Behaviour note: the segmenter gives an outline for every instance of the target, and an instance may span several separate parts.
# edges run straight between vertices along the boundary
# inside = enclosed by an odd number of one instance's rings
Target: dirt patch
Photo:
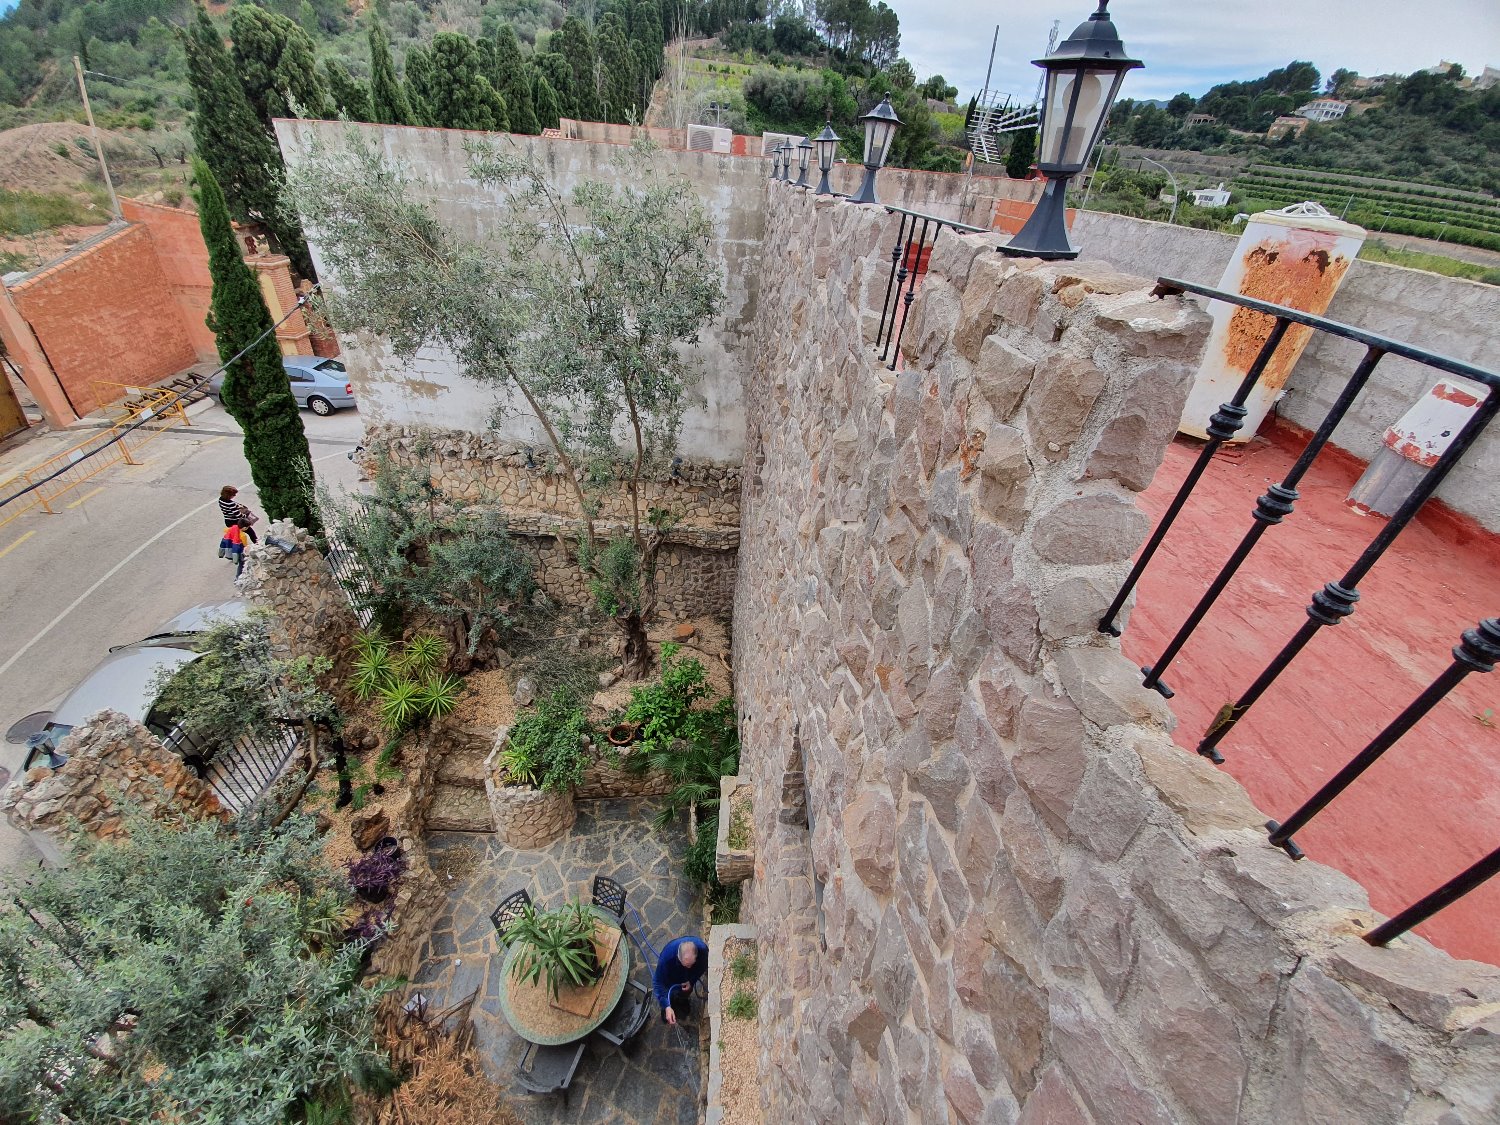
[[[465,680],[467,689],[449,720],[461,726],[495,728],[513,723],[516,711],[509,670],[504,669],[493,669],[486,671],[471,673]]]
[[[730,1015],[736,996],[756,997],[756,983],[753,971],[741,979],[736,979],[734,969],[737,958],[754,958],[756,943],[741,939],[731,939],[725,943],[718,993],[721,1019],[718,1034],[721,1081],[720,1102],[724,1110],[723,1125],[760,1125],[763,1121],[759,1091],[757,1021],[753,1013],[747,1018]]]
[[[41,192],[74,192],[84,190],[90,183],[89,177],[97,172],[97,162],[93,152],[87,127],[77,122],[46,122],[22,126],[0,132],[0,188]]]
[[[730,805],[730,818],[726,842],[729,848],[738,851],[748,851],[753,845],[753,807],[751,787],[743,784],[732,795]]]

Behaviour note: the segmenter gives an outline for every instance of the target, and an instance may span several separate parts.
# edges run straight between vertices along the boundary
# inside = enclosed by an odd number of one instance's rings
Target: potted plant
[[[397,848],[377,847],[372,852],[348,864],[348,880],[352,888],[359,897],[367,902],[378,903],[386,899],[395,883],[403,876],[406,864],[405,858]]]
[[[540,911],[528,904],[521,916],[508,930],[506,939],[519,948],[511,969],[514,978],[523,983],[532,984],[544,978],[554,1000],[563,985],[585,987],[596,982],[604,971],[596,945],[598,919],[584,903],[574,902],[553,911]]]

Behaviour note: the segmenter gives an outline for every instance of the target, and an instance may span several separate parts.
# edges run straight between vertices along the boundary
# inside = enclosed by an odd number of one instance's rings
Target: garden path
[[[596,873],[614,878],[627,888],[628,902],[640,912],[656,947],[683,933],[703,933],[701,906],[694,887],[680,876],[687,835],[681,819],[662,831],[650,823],[661,803],[640,799],[579,802],[577,823],[566,837],[538,851],[518,851],[502,845],[494,835],[454,832],[434,833],[427,838],[431,863],[449,889],[447,900],[424,949],[424,963],[413,979],[429,997],[432,1011],[440,1011],[480,988],[473,1010],[476,1049],[488,1073],[507,1093],[509,1104],[527,1123],[596,1122],[624,1125],[697,1122],[700,1084],[699,1028],[696,1015],[678,1032],[654,1016],[624,1054],[594,1037],[572,1084],[568,1109],[559,1096],[537,1098],[511,1086],[525,1044],[505,1022],[499,1008],[500,948],[487,914],[510,892],[526,888],[541,906],[554,907],[575,896],[588,900]],[[632,947],[632,976],[649,988],[651,967],[643,965]]]

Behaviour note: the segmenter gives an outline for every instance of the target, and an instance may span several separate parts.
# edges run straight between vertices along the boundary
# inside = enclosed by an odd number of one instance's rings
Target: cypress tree
[[[510,131],[514,133],[534,135],[540,132],[531,94],[530,68],[522,54],[515,32],[509,23],[501,23],[493,39],[493,68],[489,76],[490,83],[500,95],[506,105]]]
[[[370,121],[392,125],[409,125],[415,123],[404,89],[397,78],[387,35],[378,20],[373,20],[368,35],[371,58],[371,77],[370,90],[371,112]]]
[[[405,60],[404,93],[409,110],[412,125],[435,126],[432,106],[437,78],[429,49],[419,45],[413,45],[408,49]]]
[[[269,133],[272,118],[298,116],[327,119],[336,115],[316,65],[315,48],[308,34],[296,23],[286,17],[253,5],[241,4],[232,9],[230,24],[236,72],[250,102]]]
[[[207,325],[215,334],[221,362],[227,362],[258,337],[262,338],[226,368],[221,395],[225,407],[244,432],[244,451],[262,504],[271,519],[288,519],[311,532],[321,530],[310,493],[311,463],[308,445],[272,327],[273,323],[254,275],[242,259],[223,193],[206,162],[195,156],[193,165],[201,231],[209,254],[212,294]]]
[[[561,115],[558,97],[545,74],[538,70],[533,75],[533,101],[536,117],[541,129],[557,128]]]
[[[201,7],[192,26],[177,33],[185,53],[195,106],[191,127],[196,149],[213,173],[236,219],[263,223],[303,277],[316,277],[299,224],[282,213],[277,202],[283,167],[279,148],[258,119],[235,73],[234,66],[219,33]]]
[[[1027,129],[1014,134],[1005,163],[1006,175],[1012,178],[1024,178],[1028,176],[1035,150],[1036,130]]]
[[[579,120],[572,68],[562,55],[555,52],[546,52],[536,57],[535,68],[545,78],[553,93],[560,116]],[[542,116],[539,105],[537,115],[544,127],[549,127]]]
[[[634,113],[638,119],[637,107],[636,62],[623,23],[615,13],[609,13],[600,20],[597,38],[598,71],[601,79],[604,120],[614,123],[625,123]]]
[[[428,103],[431,123],[434,127],[494,131],[507,131],[509,127],[507,107],[484,73],[490,68],[485,59],[493,51],[488,42],[483,48],[463,33],[439,32],[433,38],[430,49],[433,74]]]
[[[354,78],[342,64],[330,58],[324,61],[327,90],[342,115],[352,121],[370,122],[374,121],[369,90],[365,85]]]
[[[549,42],[549,46],[566,60],[572,75],[571,89],[572,115],[577,119],[591,121],[604,121],[600,94],[598,70],[594,40],[587,27],[576,16],[569,16]]]

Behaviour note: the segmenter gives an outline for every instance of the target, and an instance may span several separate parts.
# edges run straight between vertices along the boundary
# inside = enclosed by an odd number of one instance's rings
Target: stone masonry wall
[[[62,858],[62,843],[75,829],[100,839],[116,839],[123,835],[123,804],[132,803],[152,815],[184,814],[197,818],[226,816],[213,791],[141,724],[121,714],[105,710],[91,716],[62,740],[57,750],[68,759],[58,769],[36,765],[23,780],[4,792],[0,806],[12,825],[31,834],[54,862]]]
[[[1148,484],[1173,429],[1206,332],[1206,317],[1181,299],[1149,300],[1149,283],[1092,263],[1045,264],[997,256],[989,238],[942,234],[905,333],[904,371],[887,372],[870,355],[896,217],[772,185],[763,281],[755,367],[746,390],[748,429],[734,660],[744,742],[742,770],[755,784],[756,869],[745,900],[759,935],[759,1034],[767,1120],[884,1122],[1469,1122],[1500,1116],[1500,969],[1452,960],[1414,937],[1374,950],[1357,937],[1375,918],[1360,887],[1332,870],[1269,848],[1259,814],[1233,780],[1170,743],[1171,714],[1095,625],[1149,527],[1132,496]]]

